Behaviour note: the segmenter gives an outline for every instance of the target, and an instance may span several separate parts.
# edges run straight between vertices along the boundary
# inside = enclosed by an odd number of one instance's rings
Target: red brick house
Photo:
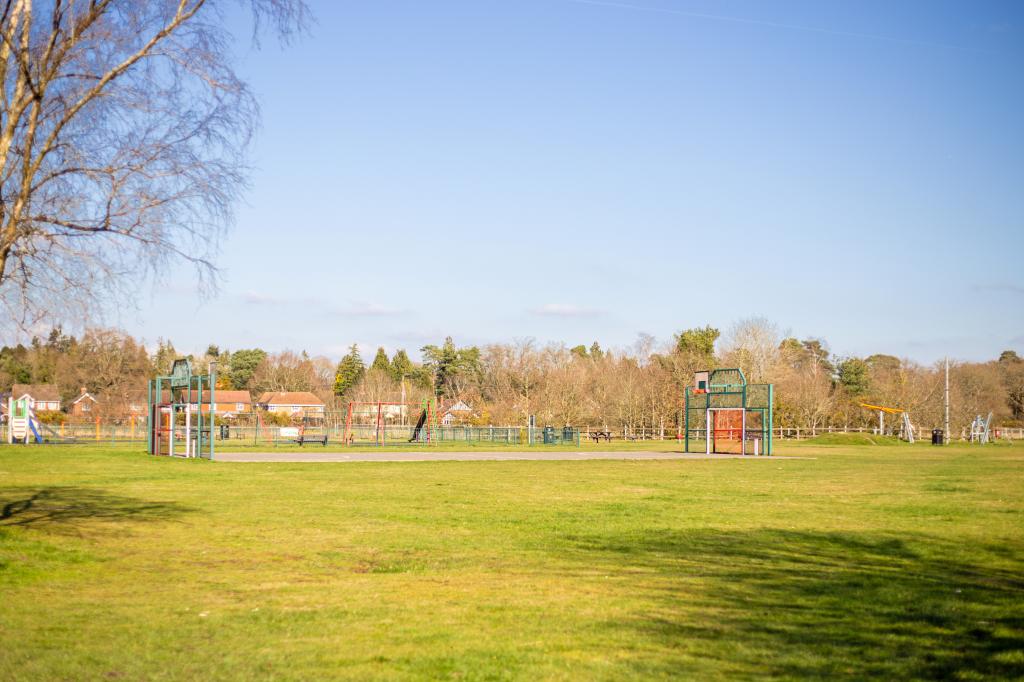
[[[265,392],[257,399],[257,407],[268,412],[282,413],[295,416],[314,417],[323,417],[325,412],[325,403],[311,392]]]
[[[15,400],[28,399],[30,407],[37,412],[46,411],[59,411],[61,407],[61,399],[57,387],[51,384],[13,384],[11,395]]]
[[[224,390],[216,389],[214,395],[214,413],[219,416],[245,414],[253,412],[252,398],[248,391],[242,390]],[[208,391],[204,391],[202,397],[201,410],[203,414],[208,414],[210,410],[210,395]],[[170,391],[164,390],[161,402],[167,403],[171,401]],[[141,408],[144,414],[145,408],[145,397],[143,396]],[[193,400],[197,400],[197,396],[193,395]]]
[[[98,404],[98,400],[94,395],[87,391],[85,387],[80,388],[80,394],[68,407],[67,411],[70,416],[81,417],[88,417],[93,415],[97,410]]]

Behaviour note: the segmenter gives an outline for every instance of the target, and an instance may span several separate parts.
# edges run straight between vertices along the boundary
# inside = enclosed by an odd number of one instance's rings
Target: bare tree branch
[[[23,327],[45,317],[56,320],[73,311],[91,313],[137,289],[137,282],[163,274],[170,263],[181,260],[194,265],[197,280],[210,284],[215,274],[214,255],[247,179],[246,151],[258,120],[258,107],[246,84],[234,73],[230,61],[231,36],[223,26],[223,6],[230,0],[94,0],[90,2],[7,0],[0,4],[0,302],[8,323]],[[267,22],[283,41],[304,28],[308,15],[303,0],[237,0],[250,6],[256,26]]]

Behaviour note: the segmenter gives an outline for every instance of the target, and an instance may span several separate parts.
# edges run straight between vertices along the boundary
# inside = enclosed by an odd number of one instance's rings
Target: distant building
[[[283,413],[294,416],[315,417],[323,417],[325,412],[325,403],[312,393],[305,391],[301,392],[265,392],[256,400],[257,407],[268,412]]]
[[[59,411],[61,407],[61,400],[57,387],[51,384],[13,384],[11,395],[15,400],[28,399],[30,407],[36,411]]]
[[[251,394],[245,390],[223,390],[215,389],[214,396],[215,401],[214,408],[215,414],[220,415],[234,414],[235,415],[252,413],[253,409]],[[204,412],[208,412],[208,405],[204,403]],[[204,402],[208,404],[208,397],[204,397]]]
[[[457,400],[452,402],[442,403],[439,409],[441,417],[440,424],[446,426],[468,422],[473,415],[472,407],[461,400]]]
[[[242,390],[226,390],[216,389],[213,396],[214,400],[213,408],[216,415],[223,416],[246,414],[253,412],[252,398],[248,391]],[[138,408],[144,415],[146,407],[146,397],[143,393],[141,397],[130,402],[129,412],[135,413]],[[208,414],[210,410],[210,391],[203,391],[201,406],[202,413]],[[161,402],[165,404],[171,402],[171,393],[164,389]],[[193,400],[198,402],[198,396],[193,392]]]
[[[122,410],[125,416],[139,416],[146,415],[148,406],[147,400],[147,395],[146,391],[135,391],[129,393],[123,400],[123,406]]]
[[[87,417],[92,415],[96,410],[98,403],[97,398],[84,387],[81,387],[80,394],[68,407],[68,414],[77,417]]]

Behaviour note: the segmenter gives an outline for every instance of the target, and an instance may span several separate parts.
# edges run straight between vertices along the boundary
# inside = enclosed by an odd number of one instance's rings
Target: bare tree
[[[6,308],[7,318],[24,328],[43,317],[54,318],[102,305],[180,258],[195,265],[198,282],[209,284],[219,236],[230,222],[233,204],[246,184],[246,149],[259,116],[256,103],[246,84],[232,71],[230,56],[231,38],[223,23],[228,0],[45,0],[0,0],[0,304]],[[283,39],[302,28],[307,13],[303,0],[248,0],[257,28],[266,20]]]
[[[725,349],[723,354],[727,364],[733,363],[741,367],[747,375],[748,382],[763,382],[767,380],[779,359],[779,335],[777,327],[765,318],[754,317],[742,320],[733,325],[724,343]]]

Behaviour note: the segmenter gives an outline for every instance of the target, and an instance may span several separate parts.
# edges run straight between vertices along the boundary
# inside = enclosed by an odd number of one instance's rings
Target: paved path
[[[218,452],[215,456],[215,461],[232,462],[397,462],[447,461],[550,461],[573,460],[667,460],[744,459],[754,461],[767,461],[783,459],[809,459],[801,457],[787,457],[783,456],[759,457],[721,454],[709,455],[697,453],[623,451],[614,452],[588,451],[526,451],[516,452],[504,451],[492,452],[448,451],[398,452],[394,451],[366,452],[319,452],[309,450],[300,452]]]

